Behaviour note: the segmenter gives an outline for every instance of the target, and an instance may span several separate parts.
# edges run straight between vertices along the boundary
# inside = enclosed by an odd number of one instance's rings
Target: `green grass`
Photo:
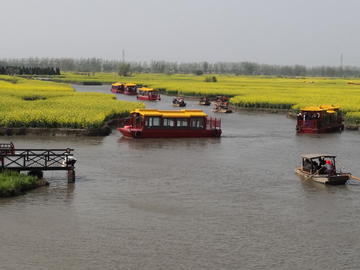
[[[36,176],[32,176],[23,174],[13,171],[4,171],[0,173],[0,197],[8,197],[18,195],[22,193],[24,191],[29,190],[35,188],[39,186],[39,181],[40,181]]]

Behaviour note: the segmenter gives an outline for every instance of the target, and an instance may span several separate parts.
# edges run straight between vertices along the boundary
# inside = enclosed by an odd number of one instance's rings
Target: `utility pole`
[[[343,54],[341,52],[341,68],[343,64]]]

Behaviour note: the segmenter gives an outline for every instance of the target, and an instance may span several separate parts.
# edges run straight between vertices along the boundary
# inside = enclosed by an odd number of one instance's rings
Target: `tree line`
[[[61,75],[60,70],[59,68],[49,67],[42,68],[38,67],[30,67],[4,66],[0,66],[0,74],[7,75],[47,75],[51,76],[56,75]]]
[[[30,58],[13,59],[4,58],[0,60],[0,66],[8,66],[29,68],[34,67],[42,68],[57,67],[63,72],[73,71],[76,72],[115,72],[126,76],[135,73],[161,73],[170,75],[177,73],[202,75],[203,74],[223,74],[246,75],[290,76],[332,77],[360,77],[360,67],[352,66],[323,66],[307,67],[303,65],[282,65],[260,64],[253,62],[218,62],[212,63],[204,61],[200,62],[184,63],[160,61],[129,62],[125,62],[117,60],[106,60],[98,58],[82,58],[78,59],[70,58]]]

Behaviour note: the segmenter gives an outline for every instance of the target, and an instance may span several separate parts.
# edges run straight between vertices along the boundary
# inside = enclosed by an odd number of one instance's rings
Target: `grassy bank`
[[[13,171],[4,171],[0,173],[0,197],[6,197],[15,196],[20,194],[25,191],[33,189],[46,184],[47,182],[38,178],[39,177],[28,175],[23,174]]]
[[[137,102],[130,102],[120,101],[116,99],[115,95],[89,92],[90,93],[78,93],[68,84],[41,81],[0,75],[0,127],[11,128],[61,128],[84,129],[94,129],[102,127],[108,120],[129,115],[129,112],[137,108],[142,108],[146,106]]]

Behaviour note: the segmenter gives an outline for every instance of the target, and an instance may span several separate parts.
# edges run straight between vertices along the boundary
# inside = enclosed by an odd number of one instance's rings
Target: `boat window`
[[[160,117],[146,117],[145,120],[145,127],[147,128],[151,128],[155,129],[156,128],[160,128]]]
[[[178,118],[177,121],[177,128],[187,128],[188,126],[188,118]]]
[[[190,121],[190,127],[193,129],[203,129],[204,127],[204,118],[191,118]]]
[[[163,128],[174,128],[175,126],[175,120],[172,118],[163,118]]]

